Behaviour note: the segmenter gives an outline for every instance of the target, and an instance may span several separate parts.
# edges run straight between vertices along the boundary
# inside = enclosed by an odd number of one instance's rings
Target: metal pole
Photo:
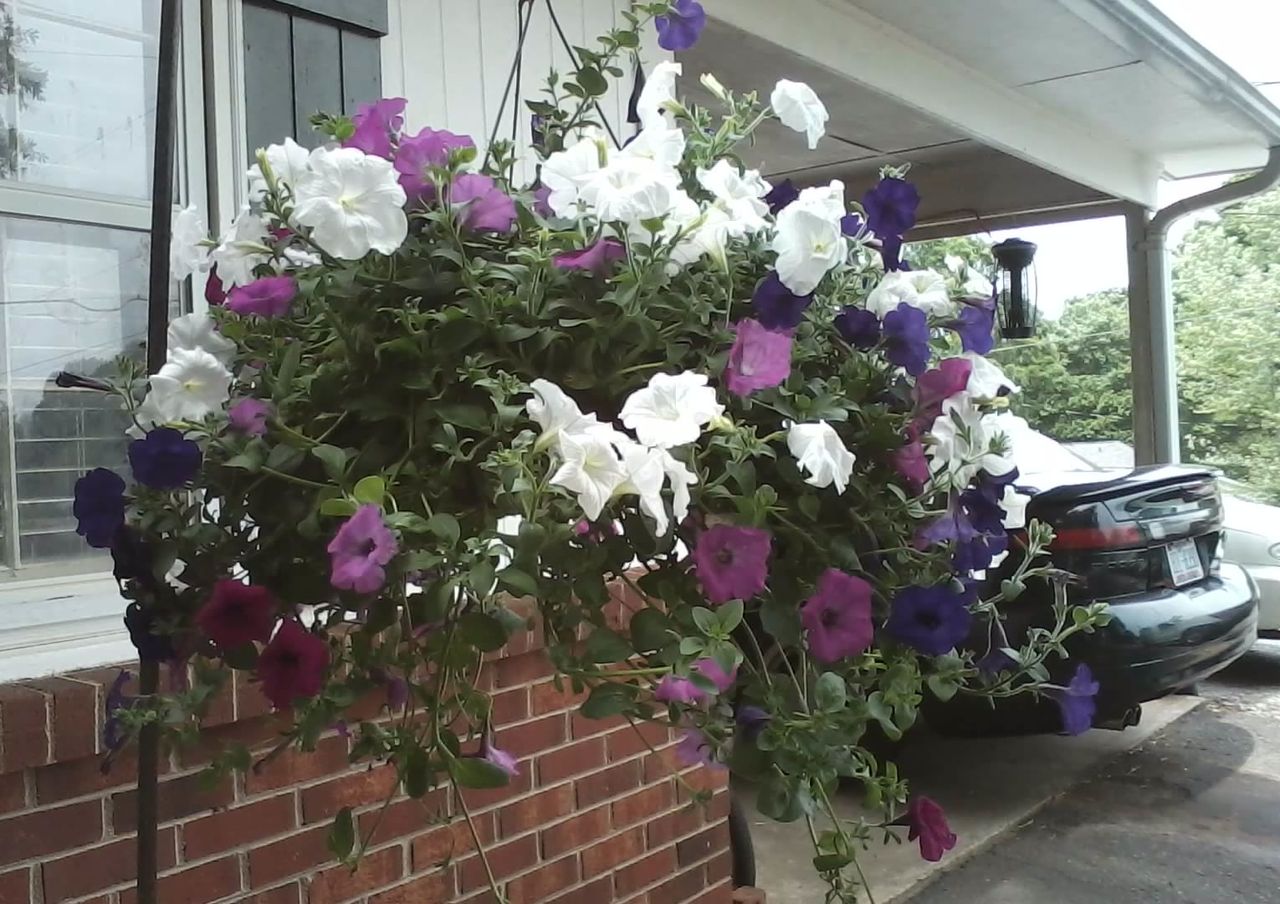
[[[173,198],[179,0],[161,0],[157,77],[156,123],[154,149],[147,346],[147,372],[155,374],[165,363],[170,292],[169,252]],[[157,725],[149,724],[141,730],[138,741],[137,814],[137,899],[140,904],[157,904],[157,826],[159,734]],[[159,688],[159,662],[147,656],[140,656],[139,692],[144,696],[156,694]]]

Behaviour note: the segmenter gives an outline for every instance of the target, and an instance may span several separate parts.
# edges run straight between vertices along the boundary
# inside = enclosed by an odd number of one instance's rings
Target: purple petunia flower
[[[449,131],[424,128],[415,135],[402,138],[397,148],[394,163],[395,170],[400,173],[399,181],[409,199],[427,198],[432,199],[435,195],[435,187],[430,174],[431,168],[444,168],[448,165],[451,152],[466,148],[475,149],[474,141],[470,136],[457,134]]]
[[[692,48],[697,42],[706,24],[706,14],[701,4],[695,0],[672,0],[668,12],[655,18],[659,46],[666,51],[683,51]]]
[[[791,370],[792,337],[789,333],[769,330],[755,319],[744,319],[735,325],[735,340],[731,348],[725,370],[726,387],[736,395],[744,397],[758,390],[778,386],[787,379]]]
[[[793,294],[782,282],[776,271],[771,271],[757,285],[753,295],[753,307],[756,319],[767,329],[775,331],[793,330],[801,322],[804,313],[813,300],[812,294],[802,296]]]
[[[267,431],[267,420],[272,412],[272,405],[266,401],[246,396],[231,405],[228,410],[228,421],[231,428],[241,433],[251,436],[264,436]]]
[[[247,285],[234,288],[228,294],[225,306],[235,313],[243,316],[254,315],[270,318],[279,317],[286,314],[298,291],[298,284],[294,278],[288,275],[260,278]]]
[[[882,323],[885,339],[886,356],[890,362],[905,369],[911,376],[919,376],[927,370],[930,355],[928,318],[924,311],[904,302],[885,315]]]
[[[299,699],[316,697],[323,686],[324,675],[329,663],[329,648],[324,639],[310,632],[297,622],[290,619],[283,621],[259,656],[256,669],[263,693],[277,710],[287,710]]]
[[[989,301],[978,303],[962,303],[958,317],[952,324],[952,328],[960,337],[964,351],[982,355],[988,354],[994,347],[994,330],[995,312],[994,303]]]
[[[1014,669],[1017,665],[1016,661],[1001,649],[995,647],[974,663],[982,676],[988,679],[993,679],[999,676],[1002,672]]]
[[[881,323],[875,313],[866,309],[850,305],[843,308],[834,320],[834,326],[841,337],[852,346],[864,351],[872,349],[879,343],[881,335]]]
[[[911,796],[905,818],[909,827],[908,836],[909,841],[918,839],[922,858],[931,862],[938,862],[945,852],[953,848],[958,840],[956,835],[951,831],[942,808],[930,798],[922,796]]]
[[[930,478],[930,470],[925,451],[919,437],[919,430],[913,425],[907,425],[907,442],[893,454],[894,467],[898,474],[907,480],[917,491],[923,488]]]
[[[855,237],[863,230],[864,224],[863,218],[857,214],[850,213],[843,216],[840,221],[842,234],[849,237]]]
[[[367,504],[361,506],[342,526],[328,546],[332,568],[330,581],[335,588],[352,590],[364,594],[376,592],[385,582],[385,566],[398,551],[398,543],[394,535],[385,525],[381,510],[377,505]]]
[[[132,679],[132,674],[127,670],[121,669],[109,687],[105,702],[105,719],[101,730],[102,744],[107,751],[117,751],[123,746],[126,739],[120,721],[119,711],[131,707],[133,700],[124,693],[124,688]]]
[[[936,368],[930,369],[918,377],[914,392],[917,409],[925,419],[931,420],[939,413],[943,401],[966,390],[972,371],[972,361],[966,358],[955,357],[942,360]]]
[[[509,776],[514,777],[520,774],[516,758],[511,754],[499,748],[493,743],[491,738],[487,737],[482,742],[479,752],[479,756]]]
[[[184,437],[180,431],[166,427],[157,427],[146,434],[143,438],[132,441],[128,448],[128,457],[135,480],[142,485],[159,490],[171,490],[182,486],[194,479],[200,467],[202,456],[199,444]]]
[[[619,240],[609,237],[602,237],[593,244],[578,251],[562,253],[554,256],[552,262],[556,268],[570,270],[581,270],[597,276],[606,275],[616,262],[626,258],[625,246]]]
[[[550,218],[554,216],[554,212],[549,203],[549,198],[551,194],[551,189],[544,185],[534,190],[533,195],[534,204],[533,211],[536,215],[545,219]]]
[[[1096,710],[1095,698],[1099,690],[1099,683],[1094,680],[1090,669],[1085,663],[1078,664],[1071,680],[1066,687],[1048,687],[1044,692],[1058,704],[1061,714],[1063,731],[1070,735],[1080,735],[1091,728]]]
[[[903,244],[902,238],[897,236],[888,236],[881,239],[879,251],[885,272],[900,271],[909,271],[911,268],[909,264],[901,259],[901,251]]]
[[[807,632],[808,647],[817,661],[828,663],[863,652],[870,646],[873,634],[871,618],[871,587],[865,580],[833,568],[827,568],[820,577],[814,593],[801,608],[800,619]]]
[[[156,610],[135,601],[126,606],[124,621],[131,642],[137,651],[140,660],[157,662],[170,661],[176,657],[172,637],[167,634],[156,632]]]
[[[517,215],[515,201],[499,189],[493,178],[479,174],[467,173],[456,177],[448,187],[447,192],[450,204],[459,209],[459,223],[462,227],[476,231],[485,231],[505,233],[510,231]]]
[[[661,679],[654,691],[654,699],[663,703],[697,704],[707,700],[707,695],[689,678],[667,674]]]
[[[766,530],[718,523],[699,535],[693,554],[695,573],[709,602],[717,606],[733,599],[749,600],[765,589],[768,575],[768,559],[772,544],[771,534]]]
[[[957,543],[967,543],[980,533],[973,525],[969,519],[968,513],[961,504],[958,496],[952,495],[949,500],[947,509],[943,514],[919,530],[916,535],[915,544],[917,548],[922,549],[950,542]]]
[[[742,732],[743,738],[749,742],[754,742],[769,724],[771,720],[769,713],[761,707],[750,704],[745,704],[737,706],[734,713],[735,720]]]
[[[683,734],[675,749],[677,759],[685,766],[703,765],[718,769],[723,769],[724,765],[716,760],[713,746],[704,733],[696,728],[688,728]]]
[[[730,672],[726,673],[715,659],[709,657],[700,659],[693,664],[693,669],[713,684],[719,693],[723,694],[731,688],[737,676],[737,669],[735,668]]]
[[[899,239],[915,226],[920,197],[916,188],[912,183],[893,177],[885,177],[864,194],[863,201],[869,229],[883,241],[891,237]]]
[[[799,190],[789,178],[778,183],[765,195],[763,199],[769,207],[771,213],[776,214],[799,198]]]
[[[399,712],[404,710],[408,703],[409,697],[409,684],[403,676],[393,676],[386,681],[386,703],[390,712]]]
[[[377,101],[358,105],[356,112],[351,118],[356,131],[342,143],[342,147],[354,147],[374,156],[391,159],[393,152],[393,138],[398,137],[404,122],[404,113],[407,103],[406,98],[384,98]]]
[[[74,489],[73,514],[77,521],[76,533],[84,537],[90,547],[106,549],[110,547],[117,529],[124,524],[125,517],[124,480],[107,468],[94,468],[77,480]]]
[[[944,655],[967,637],[970,621],[966,596],[954,593],[946,584],[930,587],[908,587],[898,592],[893,601],[890,616],[885,626],[887,632],[901,642],[926,655],[935,656]]]

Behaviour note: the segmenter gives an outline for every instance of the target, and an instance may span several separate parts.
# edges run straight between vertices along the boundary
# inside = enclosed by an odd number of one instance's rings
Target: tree
[[[18,110],[25,109],[32,101],[42,99],[47,76],[45,71],[20,58],[20,52],[30,47],[38,36],[36,30],[19,27],[9,11],[8,4],[0,3],[0,95],[15,97]],[[33,142],[19,134],[16,124],[8,123],[0,115],[0,178],[13,178],[19,176],[22,163],[30,161],[39,162],[45,158],[36,150]]]

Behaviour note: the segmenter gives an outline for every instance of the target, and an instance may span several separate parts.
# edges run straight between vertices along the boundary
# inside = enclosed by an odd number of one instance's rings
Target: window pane
[[[154,121],[159,0],[0,0],[0,32],[11,36],[0,44],[0,178],[67,189],[82,190],[139,199],[149,198]]]
[[[0,216],[0,378],[3,382],[0,453],[3,457],[3,516],[0,520],[0,561],[11,569],[59,562],[78,570],[105,565],[106,558],[88,549],[74,531],[71,503],[73,483],[86,469],[101,466],[124,472],[126,419],[115,400],[87,391],[57,389],[50,380],[62,369],[92,376],[113,374],[116,355],[144,356],[147,314],[146,290],[149,240],[145,233]]]

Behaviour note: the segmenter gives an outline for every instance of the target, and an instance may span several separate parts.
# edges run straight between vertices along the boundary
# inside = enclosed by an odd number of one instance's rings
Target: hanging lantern
[[[1036,282],[1033,261],[1037,246],[1031,242],[1012,237],[995,245],[991,248],[998,266],[993,281],[995,287],[997,307],[1002,337],[1006,339],[1025,339],[1033,336],[1038,318],[1038,309],[1036,303]]]

